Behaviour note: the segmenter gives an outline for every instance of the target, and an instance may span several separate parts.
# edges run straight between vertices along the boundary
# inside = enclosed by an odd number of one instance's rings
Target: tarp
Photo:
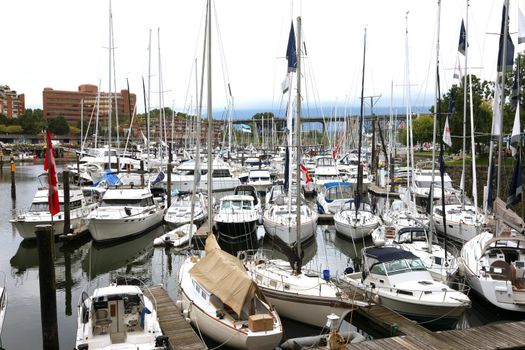
[[[221,250],[213,234],[210,234],[206,240],[206,256],[196,263],[189,272],[197,282],[220,299],[222,302],[230,307],[239,315],[246,302],[252,300],[257,292],[257,286],[250,277],[239,259]]]
[[[108,185],[109,186],[113,186],[122,184],[120,178],[114,173],[110,171],[112,170],[106,169],[103,175],[99,181],[92,185],[92,187],[96,187]]]

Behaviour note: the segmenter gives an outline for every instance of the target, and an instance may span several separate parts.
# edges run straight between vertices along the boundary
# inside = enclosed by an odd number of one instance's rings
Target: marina
[[[363,41],[353,44],[353,96],[346,95],[343,115],[334,105],[330,117],[321,109],[311,116],[319,97],[312,71],[317,37],[307,51],[308,26],[316,23],[291,1],[290,21],[281,28],[279,43],[285,55],[275,62],[282,80],[271,112],[257,112],[248,121],[235,112],[224,47],[229,41],[221,38],[221,2],[203,0],[199,34],[184,107],[165,107],[160,27],[156,30],[157,52],[152,49],[152,29],[148,29],[147,82],[142,78],[143,107],[129,86],[117,92],[116,44],[112,1],[108,0],[108,93],[100,85],[82,84],[74,93],[46,87],[43,91],[44,110],[25,110],[25,96],[0,85],[0,132],[39,134],[43,138],[1,137],[0,148],[0,195],[5,201],[0,213],[0,270],[5,277],[0,289],[0,349],[155,350],[184,349],[266,350],[431,349],[525,349],[525,198],[523,194],[521,87],[525,58],[513,44],[525,43],[525,3],[510,16],[510,0],[502,0],[501,29],[495,73],[488,81],[474,75],[469,57],[469,17],[474,17],[468,0],[460,26],[453,83],[443,88],[441,53],[441,1],[437,1],[434,63],[435,95],[418,107],[411,99],[410,48],[420,48],[413,43],[410,10],[404,13],[404,55],[403,84],[390,83],[390,114],[373,110],[382,95],[376,94],[369,63],[376,60],[377,34],[367,26],[351,34]],[[223,69],[226,109],[218,118],[217,77]],[[395,98],[402,93],[405,115],[398,115]],[[36,140],[35,149],[9,143]],[[158,94],[158,108],[152,108],[150,93]],[[510,27],[511,16],[518,24],[519,32]]]

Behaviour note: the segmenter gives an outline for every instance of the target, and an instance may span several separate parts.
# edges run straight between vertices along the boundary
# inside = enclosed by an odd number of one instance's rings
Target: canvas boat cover
[[[205,257],[201,259],[191,268],[189,272],[194,279],[205,288],[216,296],[224,303],[231,307],[239,316],[245,303],[253,299],[256,294],[261,295],[258,291],[257,286],[248,274],[241,261],[237,258],[221,249],[218,244],[213,234],[210,234],[206,240],[205,249],[206,253]]]
[[[371,247],[366,249],[365,252],[366,256],[371,257],[375,259],[380,262],[389,262],[394,260],[403,259],[418,259],[415,255],[409,251],[408,251],[394,247],[387,247]]]

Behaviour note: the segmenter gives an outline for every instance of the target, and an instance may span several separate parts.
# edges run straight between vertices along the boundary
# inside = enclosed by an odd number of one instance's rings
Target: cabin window
[[[382,275],[386,275],[386,273],[385,268],[383,264],[376,264],[370,269],[370,273]]]
[[[103,207],[114,206],[139,206],[141,203],[141,199],[103,199],[101,206]]]
[[[82,207],[82,205],[81,200],[76,200],[78,201],[74,201],[70,203],[70,210],[72,210],[77,209]]]
[[[231,177],[230,173],[228,169],[214,169],[212,173],[212,177],[216,178],[220,178]]]

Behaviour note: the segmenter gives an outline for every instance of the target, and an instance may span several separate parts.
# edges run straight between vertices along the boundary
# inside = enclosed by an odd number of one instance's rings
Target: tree
[[[59,117],[51,119],[48,120],[48,127],[50,131],[56,134],[61,135],[65,135],[69,134],[70,129],[69,125],[66,120],[63,116],[59,116]]]
[[[33,110],[31,109],[27,109],[24,115],[20,116],[17,121],[19,125],[23,128],[23,132],[27,134],[37,134],[45,128],[45,122],[42,117],[43,117],[43,113],[41,109],[37,109]]]
[[[429,115],[423,115],[417,118],[412,118],[412,128],[413,140],[414,144],[421,144],[427,142],[432,142],[433,138],[433,117]],[[404,144],[406,144],[407,134],[406,136],[407,128],[403,128],[400,134],[400,141]]]

